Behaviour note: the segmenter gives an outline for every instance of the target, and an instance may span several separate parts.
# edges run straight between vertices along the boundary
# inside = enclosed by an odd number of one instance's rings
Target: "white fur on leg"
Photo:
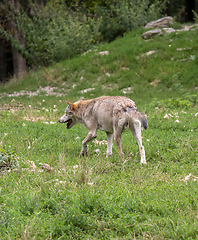
[[[141,158],[141,162],[140,163],[145,165],[146,163],[147,165],[145,155],[145,151],[143,146],[141,146],[140,148],[139,146]]]
[[[107,133],[107,152],[106,157],[113,155],[112,154],[112,149],[113,135],[112,133]]]
[[[146,164],[145,152],[144,148],[142,144],[141,131],[141,125],[140,121],[136,121],[135,123],[134,121],[134,125],[131,128],[131,130],[134,136],[135,137],[138,144],[141,158],[140,164]]]

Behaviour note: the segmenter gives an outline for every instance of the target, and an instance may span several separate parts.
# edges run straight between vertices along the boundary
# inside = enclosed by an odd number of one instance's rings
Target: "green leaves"
[[[19,166],[18,159],[18,158],[15,152],[11,151],[7,150],[9,151],[3,150],[5,149],[0,149],[0,171],[7,170],[9,170],[15,168]]]

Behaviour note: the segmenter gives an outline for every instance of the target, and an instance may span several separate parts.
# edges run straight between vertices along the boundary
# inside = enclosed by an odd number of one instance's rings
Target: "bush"
[[[0,149],[0,171],[6,170],[10,170],[10,169],[18,167],[18,159],[17,155],[13,152],[4,150],[5,149]]]
[[[112,41],[117,37],[124,34],[125,32],[130,31],[139,27],[140,26],[144,26],[147,22],[158,19],[161,15],[161,13],[165,6],[161,1],[156,1],[151,5],[149,0],[142,1],[140,0],[126,0],[122,1],[114,0],[112,4],[110,4],[108,8],[105,7],[95,6],[95,15],[102,16],[102,21],[100,27],[101,37],[102,35],[102,40],[108,41]]]
[[[48,56],[51,56],[51,59],[56,62],[72,57],[87,50],[93,45],[94,41],[97,41],[96,36],[98,33],[93,30],[90,26],[93,26],[92,18],[87,20],[85,16],[81,18],[77,16],[73,17],[70,15],[67,20],[62,16],[57,19],[52,19],[52,23],[49,27],[50,36],[53,40],[53,47],[46,50]],[[97,24],[95,21],[95,27]]]
[[[197,24],[198,20],[198,14],[194,11],[192,9],[192,11],[194,15],[194,20]]]

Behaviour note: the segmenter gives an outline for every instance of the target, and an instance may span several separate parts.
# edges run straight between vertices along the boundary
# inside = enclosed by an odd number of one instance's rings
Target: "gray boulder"
[[[166,17],[164,17],[159,19],[155,21],[150,22],[146,24],[145,28],[157,28],[155,27],[167,28],[171,25],[173,24],[173,18],[170,16]]]
[[[142,34],[142,38],[144,39],[148,39],[152,37],[154,35],[163,36],[162,30],[160,29],[152,29],[154,30],[150,30]]]

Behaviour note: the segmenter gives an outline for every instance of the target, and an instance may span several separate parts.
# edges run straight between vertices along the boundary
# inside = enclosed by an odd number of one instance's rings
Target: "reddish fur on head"
[[[77,109],[77,105],[74,103],[73,103],[66,101],[70,107],[72,111],[73,110],[76,110]]]

